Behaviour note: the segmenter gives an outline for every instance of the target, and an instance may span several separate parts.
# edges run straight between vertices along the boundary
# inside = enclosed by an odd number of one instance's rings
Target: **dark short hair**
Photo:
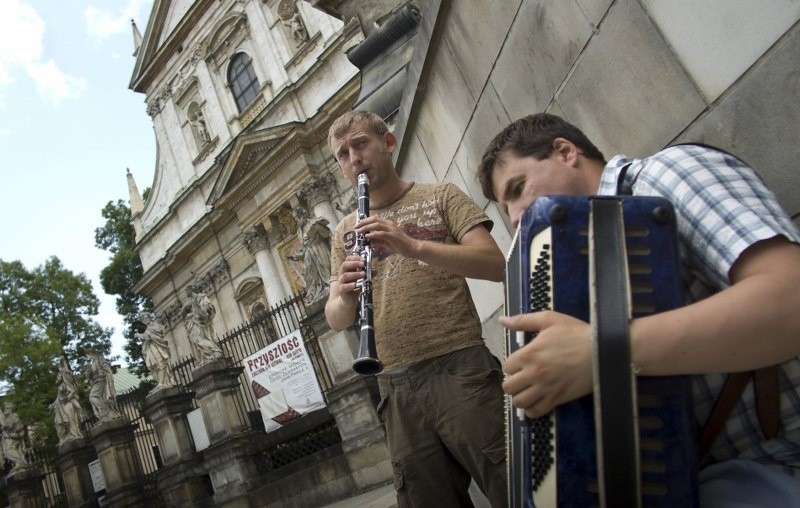
[[[484,196],[489,200],[497,201],[492,184],[492,174],[499,160],[503,154],[509,152],[518,157],[533,157],[538,160],[546,159],[553,151],[553,143],[556,138],[565,138],[577,146],[585,157],[605,164],[605,158],[598,148],[586,137],[580,129],[557,116],[545,113],[537,113],[514,121],[495,136],[486,149],[478,168],[478,176]]]
[[[328,144],[332,151],[333,149],[332,143],[335,138],[339,138],[345,134],[357,123],[363,123],[371,132],[381,136],[390,130],[384,120],[378,114],[363,110],[353,110],[345,113],[340,116],[334,121],[330,127],[328,137]]]

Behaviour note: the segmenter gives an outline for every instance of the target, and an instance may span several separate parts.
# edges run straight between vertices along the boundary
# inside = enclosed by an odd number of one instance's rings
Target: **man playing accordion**
[[[741,384],[742,392],[714,431],[701,433],[701,440],[700,503],[705,506],[800,506],[800,422],[796,405],[800,404],[800,234],[773,194],[747,165],[729,153],[700,145],[674,145],[640,161],[619,155],[608,161],[578,128],[550,114],[534,114],[511,123],[489,144],[478,170],[485,197],[497,202],[515,225],[536,197],[547,195],[604,195],[627,194],[664,197],[674,205],[687,300],[684,308],[631,320],[630,327],[631,356],[639,376],[692,375],[695,414],[701,429],[707,422],[730,373],[755,372]],[[529,417],[541,417],[560,405],[593,392],[589,323],[556,312],[545,311],[500,318],[508,329],[538,332],[536,338],[507,358],[504,390]],[[774,422],[767,424],[758,414],[753,378],[767,379],[765,392],[774,402]]]

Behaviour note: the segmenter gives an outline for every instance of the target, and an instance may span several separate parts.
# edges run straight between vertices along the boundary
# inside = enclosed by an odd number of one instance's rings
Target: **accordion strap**
[[[730,414],[740,399],[748,383],[753,378],[756,402],[756,410],[760,425],[765,439],[769,440],[776,436],[780,427],[780,411],[778,366],[771,366],[756,370],[729,374],[702,431],[698,446],[700,460],[704,458],[710,450],[714,441],[723,428]]]

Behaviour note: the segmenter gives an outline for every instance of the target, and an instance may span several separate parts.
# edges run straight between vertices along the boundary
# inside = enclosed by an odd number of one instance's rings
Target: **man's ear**
[[[389,153],[393,153],[397,146],[397,139],[393,132],[388,131],[383,134],[384,141],[386,144],[386,148]]]
[[[573,165],[577,164],[579,152],[575,144],[563,137],[558,137],[553,140],[553,151],[558,154],[562,161],[568,164]]]

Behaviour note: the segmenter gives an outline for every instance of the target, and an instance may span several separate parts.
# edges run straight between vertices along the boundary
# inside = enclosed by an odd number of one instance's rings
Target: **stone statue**
[[[80,422],[84,417],[84,412],[79,402],[77,386],[68,362],[65,357],[61,357],[57,381],[57,396],[53,403],[49,406],[54,416],[54,422],[59,440],[58,445],[60,446],[71,440],[83,438],[80,428]]]
[[[296,207],[293,214],[297,224],[297,234],[300,241],[300,247],[297,252],[288,256],[290,260],[302,261],[304,266],[303,271],[306,293],[306,302],[311,303],[323,298],[327,293],[329,287],[331,270],[330,261],[330,240],[331,234],[328,228],[328,220],[316,216],[312,221],[304,207]]]
[[[7,460],[14,464],[7,476],[11,476],[28,468],[28,462],[26,458],[25,435],[25,428],[11,403],[6,403],[4,407],[3,420],[2,446],[4,455]]]
[[[187,332],[195,357],[200,365],[222,357],[222,351],[216,342],[213,324],[216,309],[204,292],[190,285],[187,289],[187,295],[191,301],[184,306],[184,319]]]
[[[202,110],[197,106],[193,104],[194,107],[190,110],[188,118],[191,126],[201,146],[206,144],[211,141],[211,139]]]
[[[85,351],[90,363],[86,366],[85,375],[90,384],[89,400],[91,404],[94,415],[100,422],[115,419],[121,417],[116,400],[116,392],[113,377],[113,371],[111,366],[101,353],[93,349]]]
[[[288,29],[293,39],[299,45],[309,40],[309,35],[301,16],[298,8],[294,0],[283,0],[278,6],[278,15],[282,22]]]
[[[165,336],[166,330],[158,317],[149,312],[142,315],[141,321],[146,327],[145,331],[141,333],[135,333],[135,337],[141,340],[141,344],[142,354],[146,365],[149,371],[156,382],[155,391],[171,386],[175,386],[176,382],[172,370],[169,365],[170,355],[169,346]]]

